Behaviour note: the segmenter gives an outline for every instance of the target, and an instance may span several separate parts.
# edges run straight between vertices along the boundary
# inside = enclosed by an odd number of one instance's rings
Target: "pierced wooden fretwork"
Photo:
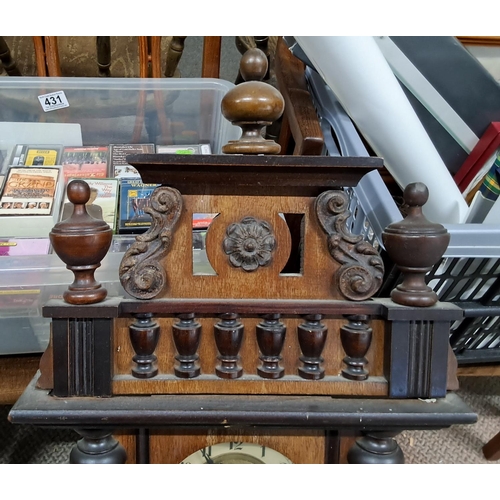
[[[197,353],[200,342],[202,328],[200,324],[196,321],[194,313],[179,314],[179,321],[172,326],[173,338],[178,354],[175,357],[179,364],[174,369],[175,375],[180,378],[193,378],[199,376],[201,371],[198,362],[199,356]]]
[[[286,326],[280,320],[280,314],[265,314],[263,321],[256,326],[256,335],[259,348],[261,353],[259,358],[263,364],[257,368],[258,375],[267,379],[275,379],[282,378],[286,371],[278,364],[281,360],[281,352],[283,348],[286,332]]]
[[[180,216],[183,204],[181,195],[177,189],[164,186],[159,186],[151,195],[151,205],[144,210],[152,217],[152,223],[147,232],[136,236],[136,242],[128,249],[123,258],[119,270],[120,281],[123,287],[129,294],[138,299],[152,299],[165,289],[167,280],[165,270],[160,261],[163,256],[167,253],[170,246],[174,230]]]
[[[245,271],[249,272],[257,270],[260,267],[268,266],[272,262],[273,252],[276,245],[276,241],[272,227],[268,222],[256,219],[249,216],[244,218],[238,223],[234,223],[229,226],[226,231],[226,236],[223,242],[223,246],[224,252],[229,256],[229,261],[233,267],[240,267]]]
[[[383,261],[373,246],[364,240],[362,235],[355,235],[349,232],[346,223],[351,214],[348,209],[349,201],[346,193],[340,190],[324,191],[315,201],[315,211],[321,227],[328,236],[327,240],[329,252],[334,259],[342,265],[334,276],[334,284],[345,298],[352,300],[365,300],[371,297],[380,287],[383,280],[384,270]]]
[[[303,364],[298,370],[299,374],[302,378],[316,380],[323,379],[325,375],[325,369],[321,366],[324,360],[321,356],[325,345],[328,331],[327,327],[321,323],[322,315],[318,314],[305,315],[305,321],[297,327],[298,335],[298,340],[302,354],[299,359]]]
[[[214,327],[214,332],[215,340],[219,353],[218,359],[220,363],[215,370],[218,377],[228,379],[234,379],[242,376],[243,370],[239,364],[239,353],[243,339],[244,328],[238,318],[238,315],[233,313],[225,313],[221,315],[221,319]]]
[[[136,354],[132,358],[136,365],[132,369],[132,375],[137,378],[154,378],[158,373],[157,358],[154,352],[158,343],[160,332],[160,328],[157,322],[153,320],[151,313],[136,314],[136,321],[129,326],[129,333],[132,346]]]
[[[371,344],[372,338],[372,330],[368,325],[369,317],[364,315],[347,315],[348,323],[340,328],[340,335],[343,348],[347,355],[343,360],[347,367],[342,370],[342,375],[346,378],[352,380],[366,380],[369,374],[366,369],[367,361],[365,356]]]

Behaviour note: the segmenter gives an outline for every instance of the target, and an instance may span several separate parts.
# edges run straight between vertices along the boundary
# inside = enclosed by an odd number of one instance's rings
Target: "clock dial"
[[[292,464],[290,459],[273,449],[258,444],[241,442],[227,442],[209,446],[195,452],[182,461],[181,464]]]

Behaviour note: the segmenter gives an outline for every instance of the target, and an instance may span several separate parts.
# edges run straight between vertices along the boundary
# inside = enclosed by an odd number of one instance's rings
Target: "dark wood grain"
[[[45,426],[81,427],[82,425],[99,427],[120,426],[127,428],[180,425],[185,426],[213,425],[217,426],[240,425],[267,425],[280,427],[333,428],[341,427],[383,429],[388,426],[392,428],[421,429],[441,428],[457,424],[468,424],[476,422],[477,416],[456,394],[450,393],[432,404],[417,399],[401,400],[354,398],[338,398],[315,396],[308,397],[300,396],[235,396],[219,395],[197,396],[163,396],[145,397],[118,396],[111,398],[68,398],[63,400],[51,397],[48,391],[37,390],[33,380],[10,413],[9,419],[12,423]]]
[[[310,194],[315,195],[327,188],[334,188],[357,185],[362,176],[371,171],[382,167],[383,163],[381,159],[376,157],[365,158],[349,157],[315,157],[273,156],[194,155],[143,154],[127,156],[127,161],[139,170],[143,182],[161,184],[168,178],[168,185],[177,189],[183,194],[234,193],[258,195],[261,190],[265,192],[265,188],[272,188],[274,193],[279,193],[276,188],[288,189],[288,192],[299,192],[305,195]]]
[[[292,54],[281,37],[277,41],[275,60],[275,71],[277,83],[285,101],[285,110],[286,120],[282,122],[282,130],[279,141],[282,149],[282,154],[307,155],[321,155],[324,147],[324,140],[316,111],[312,103],[304,73],[305,65]],[[290,138],[293,138],[293,144],[290,144]],[[289,145],[294,146],[291,152]]]

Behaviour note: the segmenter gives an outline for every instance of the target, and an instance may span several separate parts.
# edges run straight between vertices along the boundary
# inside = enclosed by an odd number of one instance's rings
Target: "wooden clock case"
[[[72,463],[178,463],[201,448],[223,442],[248,442],[270,447],[296,463],[402,463],[405,458],[394,437],[404,429],[434,429],[475,422],[476,416],[448,387],[454,376],[448,341],[450,323],[463,314],[457,306],[437,302],[424,283],[425,272],[445,252],[446,232],[423,218],[420,208],[426,199],[424,185],[410,186],[405,195],[413,210],[405,222],[386,229],[387,251],[406,277],[392,297],[375,297],[384,277],[384,264],[376,249],[349,230],[349,200],[344,188],[355,186],[364,174],[384,166],[380,157],[277,156],[274,142],[263,140],[259,131],[281,113],[245,111],[251,116],[246,122],[233,99],[222,112],[243,127],[242,139],[227,146],[224,155],[132,155],[126,160],[140,171],[143,182],[161,184],[151,196],[152,225],[125,253],[118,274],[128,297],[108,298],[94,275],[110,243],[105,227],[95,225],[85,212],[86,185],[82,180],[68,186],[68,196],[75,206],[74,216],[52,230],[51,239],[75,277],[63,300],[50,300],[42,313],[52,319],[51,342],[42,359],[39,371],[8,416],[14,424],[75,428],[82,437],[69,456]],[[206,253],[214,273],[201,275],[193,273],[192,222],[194,213],[217,213],[206,235]],[[246,92],[277,102],[272,90],[246,85]]]

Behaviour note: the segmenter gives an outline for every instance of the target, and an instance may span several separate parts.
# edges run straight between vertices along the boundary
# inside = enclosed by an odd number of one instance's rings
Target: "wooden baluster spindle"
[[[136,321],[129,326],[129,332],[131,343],[136,354],[132,358],[136,365],[132,369],[132,375],[137,378],[150,378],[155,377],[158,373],[157,358],[154,352],[158,343],[160,332],[160,328],[157,322],[152,319],[152,313],[143,313],[135,315]]]
[[[263,364],[257,368],[258,375],[264,378],[271,379],[277,379],[284,376],[284,369],[279,364],[282,358],[280,354],[282,350],[286,333],[286,326],[280,320],[280,314],[265,314],[263,320],[256,328],[256,335],[258,344],[261,354],[259,358]]]
[[[305,315],[305,321],[297,327],[298,333],[298,339],[302,354],[299,359],[303,364],[298,370],[299,374],[302,378],[316,380],[324,378],[325,374],[324,368],[321,365],[323,361],[321,355],[325,345],[328,331],[327,327],[321,323],[322,315],[318,314]]]
[[[221,364],[216,367],[216,372],[217,376],[227,379],[234,379],[242,376],[243,371],[239,363],[240,358],[239,353],[243,339],[244,327],[240,322],[237,314],[231,313],[225,313],[221,315],[221,319],[214,327],[215,340],[219,353],[218,358]]]
[[[193,378],[200,375],[200,367],[198,363],[199,357],[197,353],[201,336],[201,325],[195,319],[194,313],[179,314],[179,322],[172,326],[173,338],[178,353],[175,357],[179,364],[174,369],[175,375],[180,378]]]
[[[348,315],[347,318],[349,322],[340,328],[341,343],[347,355],[343,360],[347,367],[342,370],[343,377],[352,380],[366,380],[369,374],[366,369],[367,363],[365,356],[371,344],[372,338],[372,330],[367,323],[369,318],[365,315]]]

